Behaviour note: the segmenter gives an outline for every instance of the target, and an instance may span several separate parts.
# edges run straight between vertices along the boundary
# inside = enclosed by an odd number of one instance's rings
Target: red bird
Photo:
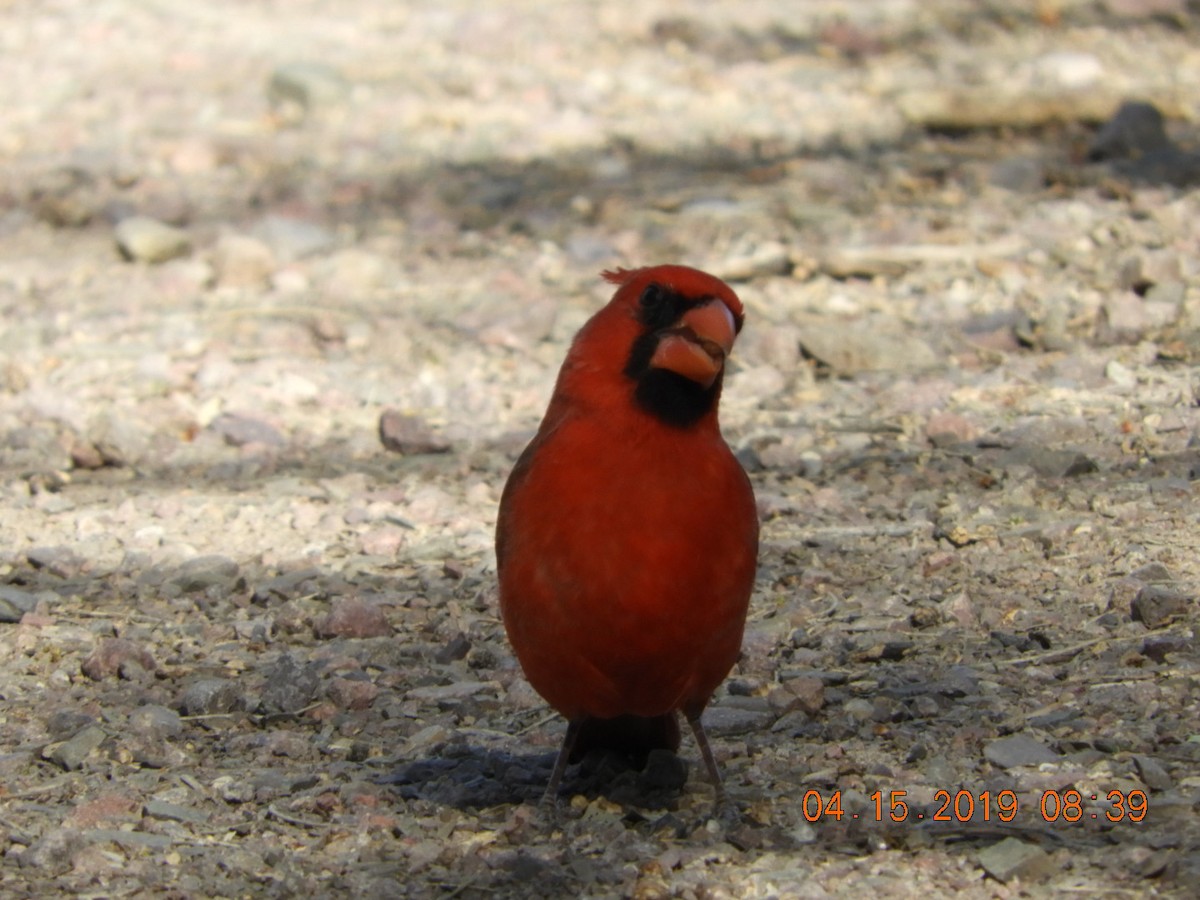
[[[572,343],[538,432],[516,463],[501,497],[496,538],[500,608],[507,633],[529,683],[570,723],[545,796],[552,803],[566,765],[596,746],[642,755],[657,747],[679,749],[678,710],[688,720],[719,798],[723,796],[720,775],[699,718],[738,657],[756,569],[758,522],[752,485],[720,433],[717,412],[727,357],[743,322],[743,306],[729,286],[711,275],[681,265],[603,272],[618,288],[612,300],[586,323]]]

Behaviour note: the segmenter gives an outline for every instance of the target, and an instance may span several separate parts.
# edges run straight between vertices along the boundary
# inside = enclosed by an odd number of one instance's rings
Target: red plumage
[[[554,791],[568,755],[589,745],[613,745],[634,752],[679,744],[676,710],[698,729],[700,714],[737,659],[756,568],[758,521],[749,479],[720,434],[717,412],[726,356],[743,319],[743,306],[729,286],[708,274],[680,265],[603,273],[618,288],[612,300],[590,319],[573,341],[539,430],[516,464],[501,498],[496,539],[502,617],[511,642],[529,682],[572,726],[548,793]],[[713,778],[720,782],[701,728],[696,736]]]

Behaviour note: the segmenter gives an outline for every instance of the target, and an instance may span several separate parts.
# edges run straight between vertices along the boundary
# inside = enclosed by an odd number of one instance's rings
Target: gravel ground
[[[417,3],[0,2],[0,323],[0,896],[667,897],[1190,896],[1200,875],[1200,503],[1200,6],[1184,0],[977,2],[545,2]],[[538,420],[569,337],[607,295],[599,270],[663,262],[695,264],[733,281],[749,312],[725,395],[722,422],[754,481],[763,520],[763,553],[743,658],[705,717],[742,822],[710,819],[712,792],[687,742],[688,784],[673,788],[671,759],[637,773],[594,757],[568,773],[568,799],[553,821],[534,808],[564,727],[522,680],[496,615],[491,537],[502,480]]]

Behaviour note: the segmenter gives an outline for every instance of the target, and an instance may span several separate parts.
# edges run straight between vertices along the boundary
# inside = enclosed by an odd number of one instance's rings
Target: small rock
[[[946,412],[933,412],[928,418],[925,429],[927,440],[935,446],[947,446],[959,443],[965,443],[976,439],[980,433],[980,428],[966,417],[957,414]]]
[[[370,708],[380,691],[379,686],[369,681],[344,678],[334,678],[330,684],[328,693],[329,697],[339,708],[349,710],[361,710]]]
[[[349,93],[349,85],[345,78],[333,67],[320,63],[302,61],[282,64],[273,71],[267,85],[267,97],[272,109],[285,120],[296,121],[303,119],[305,115],[319,106],[330,106],[340,101]]]
[[[245,779],[227,776],[220,776],[213,781],[211,787],[224,801],[231,803],[244,803],[253,800],[255,796],[255,787]]]
[[[264,670],[265,682],[260,698],[260,708],[263,712],[290,714],[296,713],[311,704],[316,695],[320,685],[318,666],[312,663],[301,668],[289,653],[284,653]]]
[[[1045,87],[1051,89],[1079,90],[1090,86],[1100,81],[1104,76],[1105,72],[1103,64],[1097,57],[1089,53],[1064,50],[1045,54],[1034,61],[1034,78]]]
[[[287,441],[280,432],[271,425],[259,419],[244,415],[229,413],[222,413],[214,418],[209,426],[210,430],[221,436],[227,444],[238,447],[254,444],[260,444],[271,447],[283,447]]]
[[[260,222],[256,230],[261,237],[274,251],[277,257],[284,261],[292,261],[318,253],[332,247],[335,241],[333,233],[319,224],[295,217],[278,215],[268,215]]]
[[[93,442],[81,440],[74,443],[69,451],[74,468],[86,470],[94,470],[102,468],[107,464],[103,455]]]
[[[133,216],[122,221],[116,226],[115,237],[119,250],[126,259],[154,264],[164,262],[183,255],[190,249],[190,239],[185,231],[149,217]]]
[[[56,876],[64,874],[72,869],[74,860],[88,845],[79,830],[70,828],[51,828],[40,838],[16,857],[19,865],[23,868],[38,870],[38,876],[45,877]]]
[[[30,612],[35,608],[37,600],[35,595],[19,588],[8,585],[0,585],[0,623],[17,623],[25,613]]]
[[[244,704],[242,693],[237,684],[230,680],[213,677],[202,677],[192,682],[183,689],[177,703],[180,712],[185,716],[199,716],[229,713],[241,709]]]
[[[1105,368],[1105,376],[1116,385],[1125,388],[1131,388],[1136,386],[1137,382],[1137,375],[1131,370],[1116,359],[1109,361]]]
[[[783,682],[782,688],[795,699],[795,707],[810,715],[815,715],[825,706],[825,689],[824,683],[819,677],[798,677]]]
[[[126,416],[114,411],[98,415],[89,423],[88,438],[95,447],[105,465],[118,466],[134,465],[146,455],[149,447],[149,442],[145,434]]]
[[[234,589],[239,577],[240,570],[238,564],[227,557],[213,554],[196,557],[181,564],[169,582],[185,593],[201,591],[216,587],[228,591]]]
[[[1033,881],[1048,876],[1054,866],[1052,858],[1040,848],[1009,836],[998,843],[985,848],[978,853],[978,859],[981,866],[990,876],[1001,882],[1006,882],[1014,878],[1019,878],[1023,881]]]
[[[995,765],[1005,769],[1023,766],[1034,766],[1059,760],[1059,756],[1043,744],[1025,734],[1017,734],[992,741],[984,749],[984,757]]]
[[[143,809],[144,815],[150,818],[161,819],[197,824],[205,824],[209,819],[209,815],[193,808],[160,800],[150,800],[145,803]]]
[[[63,740],[81,731],[89,725],[97,724],[97,719],[93,716],[77,710],[63,709],[54,712],[47,716],[45,723],[48,734],[56,741]]]
[[[64,825],[71,827],[89,830],[104,825],[111,827],[138,822],[139,803],[135,798],[126,794],[107,792],[98,797],[79,803],[64,820]]]
[[[1189,595],[1153,583],[1141,588],[1130,604],[1130,610],[1133,620],[1141,622],[1151,629],[1156,629],[1166,624],[1174,618],[1186,615],[1194,601]]]
[[[1088,159],[1092,161],[1119,159],[1132,159],[1169,148],[1170,141],[1166,133],[1163,114],[1153,105],[1145,102],[1131,101],[1122,104],[1113,117],[1098,131],[1089,148]]]
[[[57,228],[81,228],[94,219],[101,208],[101,196],[96,176],[87,170],[72,166],[66,166],[53,171],[34,187],[30,197],[31,207],[38,218]]]
[[[435,663],[446,664],[465,658],[473,647],[469,638],[463,632],[458,632],[442,647],[435,653]]]
[[[60,546],[50,546],[48,547],[35,547],[25,552],[26,559],[33,568],[43,569],[60,578],[67,578],[77,574],[83,564],[83,560],[70,547]]]
[[[407,695],[409,699],[425,702],[442,703],[455,703],[473,696],[479,693],[496,691],[499,686],[495,681],[463,681],[444,685],[434,685],[415,688],[409,691]]]
[[[182,733],[183,724],[179,714],[175,711],[161,705],[147,704],[133,711],[128,718],[127,727],[132,735],[141,737],[164,738],[178,737]]]
[[[128,680],[141,681],[157,671],[157,664],[149,652],[139,644],[132,640],[120,638],[102,638],[92,653],[81,665],[81,670],[87,677],[97,681],[117,675]]]
[[[107,733],[98,725],[89,725],[68,740],[61,743],[48,746],[43,752],[43,758],[49,759],[68,771],[74,771],[80,769],[87,757],[107,739]]]
[[[756,248],[749,254],[725,259],[715,264],[711,270],[715,276],[731,282],[748,281],[758,277],[787,274],[791,268],[790,254],[787,247],[777,241],[769,241]]]
[[[708,735],[720,737],[736,736],[767,731],[771,726],[774,716],[767,710],[760,711],[726,706],[714,706],[706,710],[703,717],[703,724]]]
[[[247,235],[223,234],[218,240],[212,252],[212,264],[219,284],[226,287],[260,287],[267,283],[276,267],[276,260],[270,247],[263,241]]]
[[[1032,193],[1040,190],[1046,185],[1046,165],[1041,159],[1034,157],[1011,157],[999,161],[992,165],[988,172],[988,182],[994,186],[1018,193]]]
[[[394,283],[398,274],[395,264],[390,260],[375,253],[357,248],[347,248],[333,253],[318,266],[317,270],[324,283],[343,295],[357,296],[367,294]]]
[[[1163,766],[1153,757],[1139,755],[1133,757],[1143,784],[1155,791],[1165,791],[1173,789],[1175,785],[1174,781]]]
[[[1063,478],[1074,477],[1099,471],[1097,463],[1084,453],[1072,450],[1033,446],[1022,446],[1000,454],[998,460],[999,464],[1008,471],[1018,467],[1028,467],[1044,478]]]
[[[351,597],[335,600],[329,614],[317,622],[315,629],[317,636],[323,638],[339,637],[362,638],[390,636],[393,630],[382,610],[378,606],[357,598]]]
[[[1159,664],[1165,663],[1170,655],[1187,653],[1193,649],[1194,644],[1192,639],[1182,635],[1165,634],[1149,636],[1144,640],[1141,651],[1144,656]]]
[[[387,409],[381,415],[379,422],[379,434],[381,442],[386,449],[406,455],[414,455],[447,452],[450,448],[449,442],[435,435],[424,420],[417,416],[404,414],[395,409]]]
[[[938,355],[920,338],[874,322],[811,322],[801,328],[801,343],[805,353],[840,375],[882,371],[910,372],[933,368],[940,362]]]
[[[360,546],[363,553],[368,556],[387,557],[395,557],[400,549],[407,541],[407,535],[402,528],[390,525],[384,525],[368,529],[360,536]]]

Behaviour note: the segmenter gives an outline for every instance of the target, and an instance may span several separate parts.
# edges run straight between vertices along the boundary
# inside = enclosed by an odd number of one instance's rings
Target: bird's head
[[[616,391],[631,397],[637,406],[669,426],[687,428],[716,410],[727,359],[744,319],[743,305],[730,287],[713,276],[687,266],[664,265],[631,270],[619,269],[602,273],[604,278],[618,287],[613,299],[581,331],[570,354],[579,365],[572,367],[570,358],[563,374],[572,369],[607,392]]]

